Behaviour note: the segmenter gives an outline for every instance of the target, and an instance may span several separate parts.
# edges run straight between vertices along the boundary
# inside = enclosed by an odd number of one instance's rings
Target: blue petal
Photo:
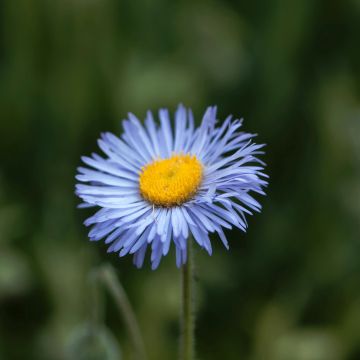
[[[159,111],[159,115],[161,126],[161,130],[162,132],[165,145],[166,148],[165,157],[169,157],[171,154],[173,150],[173,137],[171,129],[168,110],[166,109],[162,109]]]

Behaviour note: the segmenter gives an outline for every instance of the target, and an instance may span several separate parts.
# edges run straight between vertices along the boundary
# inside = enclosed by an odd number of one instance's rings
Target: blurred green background
[[[78,202],[74,195],[75,174],[81,155],[97,151],[96,140],[101,131],[121,132],[120,121],[130,111],[143,118],[146,110],[167,107],[174,111],[179,101],[193,108],[198,120],[207,105],[218,104],[220,120],[230,113],[245,118],[245,130],[259,134],[257,141],[268,143],[265,159],[271,179],[267,197],[261,199],[263,212],[251,218],[247,235],[236,231],[229,233],[231,249],[228,253],[214,238],[214,256],[208,257],[203,251],[197,250],[197,350],[199,359],[296,360],[360,360],[360,46],[360,2],[356,0],[191,1],[140,0],[1,0],[0,5],[0,298],[0,360],[114,359],[121,350],[122,359],[131,359],[131,343],[111,298],[105,295],[105,321],[109,331],[100,335],[107,354],[100,355],[86,347],[86,324],[89,318],[92,298],[88,278],[90,270],[108,260],[114,265],[139,318],[150,360],[176,359],[178,345],[179,277],[173,253],[164,260],[157,271],[135,269],[129,257],[121,259],[107,255],[104,244],[88,242],[86,230],[82,224],[89,212],[75,209]],[[82,346],[92,357],[80,356]]]

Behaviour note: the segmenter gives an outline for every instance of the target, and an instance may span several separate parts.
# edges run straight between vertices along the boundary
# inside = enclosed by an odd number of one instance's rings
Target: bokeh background
[[[198,120],[207,105],[218,104],[220,120],[230,113],[245,118],[245,130],[259,134],[257,141],[267,143],[265,159],[271,179],[267,197],[261,199],[263,212],[251,218],[247,235],[236,231],[229,233],[231,248],[228,253],[214,238],[214,256],[208,257],[203,251],[197,250],[197,350],[199,359],[298,360],[360,360],[360,70],[360,2],[356,0],[189,1],[143,0],[1,0],[0,9],[0,360],[132,359],[131,344],[123,322],[109,296],[104,294],[104,321],[108,330],[90,341],[86,331],[93,304],[88,273],[106,261],[113,264],[139,318],[150,360],[176,359],[178,349],[179,277],[173,253],[164,260],[157,271],[135,269],[130,259],[106,255],[106,247],[100,243],[90,243],[82,223],[89,213],[75,208],[78,202],[74,195],[74,176],[81,156],[97,150],[96,141],[101,131],[121,132],[121,121],[129,110],[143,119],[146,110],[168,107],[173,111],[180,102],[193,108]]]

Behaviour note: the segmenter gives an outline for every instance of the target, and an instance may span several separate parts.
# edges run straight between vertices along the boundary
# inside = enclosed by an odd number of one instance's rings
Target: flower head
[[[105,243],[109,245],[108,252],[119,252],[119,255],[134,254],[134,262],[137,267],[142,266],[147,248],[151,247],[151,260],[153,270],[158,266],[162,257],[168,254],[171,244],[175,245],[177,266],[185,264],[189,235],[192,234],[195,241],[211,255],[212,251],[209,233],[217,233],[227,249],[228,243],[222,229],[236,227],[245,232],[247,225],[245,215],[261,209],[260,204],[252,197],[252,193],[264,194],[263,187],[267,185],[263,171],[263,162],[257,158],[263,145],[257,145],[251,141],[255,135],[239,131],[243,120],[232,120],[231,115],[218,127],[216,117],[216,107],[209,107],[204,114],[200,127],[195,128],[192,112],[181,105],[176,110],[173,128],[167,109],[159,110],[160,125],[156,123],[151,112],[147,113],[144,126],[132,113],[123,122],[124,131],[120,138],[110,133],[103,133],[97,143],[106,156],[105,158],[93,153],[92,157],[82,157],[83,162],[89,167],[79,167],[76,179],[84,184],[76,184],[76,193],[83,201],[82,207],[96,206],[100,208],[96,213],[85,221],[85,225],[92,227],[89,233],[90,240],[96,241],[105,238]]]

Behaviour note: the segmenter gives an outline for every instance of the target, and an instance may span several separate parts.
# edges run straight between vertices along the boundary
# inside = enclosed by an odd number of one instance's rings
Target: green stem
[[[144,344],[139,326],[137,322],[135,314],[132,308],[124,289],[119,281],[113,268],[109,265],[102,267],[100,272],[100,276],[108,290],[113,297],[118,308],[124,320],[131,338],[136,354],[136,360],[147,360]]]
[[[187,262],[182,267],[182,303],[181,326],[181,339],[180,360],[193,360],[195,352],[194,349],[194,323],[195,319],[194,310],[194,292],[193,288],[194,274],[192,247],[193,240],[191,237],[188,239],[187,256]]]
[[[99,275],[97,270],[92,270],[89,276],[90,290],[91,294],[90,301],[91,306],[90,309],[90,314],[91,314],[90,318],[92,326],[92,329],[97,330],[97,328],[101,326],[103,322],[103,300],[99,282]]]

